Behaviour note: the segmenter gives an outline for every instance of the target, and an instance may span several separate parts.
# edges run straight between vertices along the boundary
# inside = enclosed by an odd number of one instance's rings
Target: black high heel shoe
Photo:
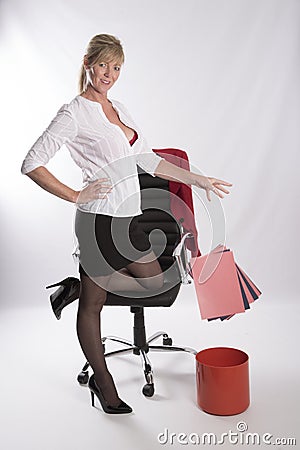
[[[104,398],[100,388],[99,387],[96,383],[94,376],[94,374],[92,374],[89,380],[89,382],[88,386],[90,390],[91,394],[91,399],[93,408],[95,406],[94,401],[94,396],[95,394],[98,398],[105,413],[114,414],[120,414],[129,413],[133,411],[131,407],[121,400],[121,404],[116,407],[108,405]]]
[[[50,296],[51,305],[55,315],[58,320],[61,318],[61,312],[64,307],[71,303],[76,299],[79,298],[80,288],[80,280],[74,277],[69,277],[59,282],[51,285],[46,286],[46,289],[57,286],[61,286]]]

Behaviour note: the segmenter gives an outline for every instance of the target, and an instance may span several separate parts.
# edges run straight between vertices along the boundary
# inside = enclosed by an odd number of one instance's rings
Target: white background
[[[143,129],[149,143],[154,148],[176,147],[187,151],[191,165],[206,174],[232,182],[231,194],[220,202],[215,198],[210,206],[200,190],[193,189],[200,248],[203,254],[211,248],[213,228],[218,228],[218,223],[211,224],[206,208],[224,208],[226,243],[234,252],[237,260],[264,293],[244,318],[236,317],[232,325],[203,323],[192,311],[197,306],[194,290],[181,291],[180,298],[190,310],[189,320],[204,341],[188,342],[193,347],[213,346],[218,335],[218,344],[245,347],[256,340],[251,356],[262,360],[270,354],[274,356],[272,374],[277,373],[277,344],[290,363],[289,371],[295,376],[295,358],[290,358],[297,335],[291,321],[298,309],[299,193],[298,181],[299,165],[299,60],[300,2],[295,0],[125,0],[106,1],[100,0],[53,0],[49,2],[34,0],[1,0],[0,5],[1,95],[1,205],[2,215],[1,250],[1,309],[8,330],[17,332],[12,318],[22,311],[28,315],[28,307],[48,306],[48,293],[43,287],[70,275],[78,276],[77,268],[72,259],[74,206],[42,190],[27,177],[21,175],[20,168],[26,153],[49,123],[63,103],[68,103],[77,93],[77,81],[82,58],[89,39],[97,33],[109,33],[119,37],[124,47],[126,60],[120,78],[109,96],[123,102]],[[74,189],[81,189],[81,174],[66,151],[63,147],[46,166],[57,178]],[[15,346],[5,348],[16,364],[18,344],[19,335]],[[262,354],[257,350],[265,338],[270,345]],[[289,401],[297,400],[293,391],[289,393]],[[80,368],[81,357],[77,348],[76,358]],[[16,376],[23,371],[17,361]],[[179,324],[180,316],[173,315],[173,320]],[[29,449],[40,448],[28,443]],[[247,328],[247,337],[241,332]],[[270,368],[269,359],[264,368]]]
[[[70,101],[77,93],[77,76],[87,43],[94,34],[105,32],[117,35],[123,43],[127,61],[119,80],[110,95],[124,102],[137,122],[141,124],[152,148],[176,147],[187,151],[192,164],[204,173],[233,182],[231,194],[222,201],[226,222],[226,244],[235,251],[236,258],[267,295],[282,303],[282,295],[297,295],[296,283],[299,217],[297,213],[299,201],[297,155],[299,139],[299,1],[150,1],[119,1],[109,2],[79,1],[25,2],[13,0],[1,2],[2,107],[4,124],[1,141],[3,160],[1,202],[5,213],[2,236],[2,253],[4,260],[2,290],[13,272],[20,282],[13,287],[15,299],[30,288],[36,295],[42,285],[76,269],[71,258],[74,206],[43,191],[26,177],[20,177],[20,166],[28,150],[49,123],[61,105]],[[61,149],[47,167],[62,181],[76,189],[81,189],[81,173],[65,149]],[[208,252],[211,239],[211,228],[204,209],[196,196],[195,200],[201,252]],[[4,303],[11,304],[12,300],[5,295]],[[33,294],[28,301],[37,303]]]

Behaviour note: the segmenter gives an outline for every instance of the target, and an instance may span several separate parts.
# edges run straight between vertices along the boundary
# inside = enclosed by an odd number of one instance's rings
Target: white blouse
[[[60,108],[55,117],[43,133],[28,152],[22,164],[21,173],[25,174],[40,166],[44,166],[64,144],[68,149],[73,160],[82,169],[83,187],[100,178],[109,178],[112,186],[111,192],[107,194],[107,198],[94,200],[87,203],[76,204],[77,208],[83,211],[121,217],[135,216],[142,213],[140,205],[140,189],[137,168],[137,164],[145,171],[154,176],[155,171],[162,158],[152,151],[146,142],[139,127],[135,123],[122,103],[111,99],[110,100],[120,119],[127,126],[137,131],[138,138],[131,147],[125,134],[119,126],[110,122],[107,118],[100,103],[90,100],[78,95],[69,104],[65,104]]]

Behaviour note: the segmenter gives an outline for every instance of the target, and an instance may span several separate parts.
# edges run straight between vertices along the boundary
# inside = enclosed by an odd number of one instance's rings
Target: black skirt
[[[151,252],[151,246],[148,236],[141,227],[139,220],[139,216],[127,217],[116,217],[95,213],[83,212],[77,208],[75,220],[75,233],[78,239],[80,255],[79,258],[79,272],[87,275],[91,277],[111,275],[113,272],[125,267],[132,262]]]

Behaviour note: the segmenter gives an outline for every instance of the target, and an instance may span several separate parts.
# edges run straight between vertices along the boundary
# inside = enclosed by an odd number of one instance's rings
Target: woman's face
[[[87,75],[88,81],[97,92],[106,96],[107,91],[112,87],[117,80],[120,74],[121,65],[114,62],[106,62],[104,61],[96,64],[87,71]]]

